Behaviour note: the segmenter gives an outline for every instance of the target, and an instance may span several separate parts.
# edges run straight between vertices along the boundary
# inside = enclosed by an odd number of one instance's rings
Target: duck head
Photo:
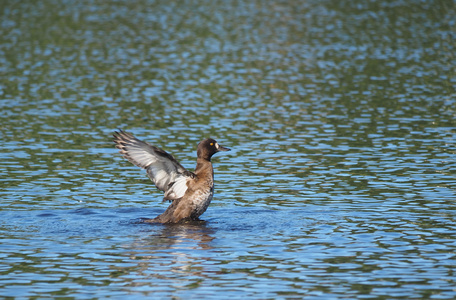
[[[207,138],[209,139],[205,139],[198,144],[197,150],[197,154],[198,158],[202,158],[208,160],[209,162],[211,158],[215,153],[223,151],[230,151],[231,149],[222,146],[217,143],[216,140],[215,140],[211,138]]]

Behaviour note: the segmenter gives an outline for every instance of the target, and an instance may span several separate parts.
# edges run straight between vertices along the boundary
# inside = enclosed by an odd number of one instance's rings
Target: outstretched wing
[[[196,176],[195,174],[185,169],[174,157],[163,150],[149,144],[138,139],[129,133],[120,130],[114,133],[114,141],[121,154],[128,160],[136,166],[146,169],[149,177],[154,183],[156,187],[165,193],[163,200],[174,200],[183,197],[188,187],[187,182]]]

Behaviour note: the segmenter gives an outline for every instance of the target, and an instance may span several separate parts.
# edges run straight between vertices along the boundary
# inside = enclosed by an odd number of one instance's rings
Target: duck
[[[206,211],[213,198],[214,192],[214,171],[211,159],[214,154],[224,151],[229,151],[232,149],[219,145],[217,141],[211,138],[207,138],[199,142],[197,146],[197,157],[196,166],[193,173],[183,167],[174,156],[159,148],[136,138],[133,134],[120,130],[113,133],[115,146],[123,157],[133,164],[146,170],[148,176],[159,190],[164,191],[163,201],[170,201],[171,203],[164,213],[152,219],[144,219],[144,222],[153,223],[181,223],[189,221],[198,221],[200,216]]]

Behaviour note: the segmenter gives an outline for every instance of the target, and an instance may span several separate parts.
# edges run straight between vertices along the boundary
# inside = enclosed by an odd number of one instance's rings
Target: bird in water
[[[219,145],[215,140],[210,138],[202,140],[198,145],[197,150],[197,164],[194,172],[191,172],[186,169],[171,155],[163,150],[138,139],[130,133],[121,130],[114,132],[114,142],[119,151],[128,161],[141,168],[146,169],[148,177],[152,180],[158,189],[164,192],[164,196],[163,201],[168,200],[172,202],[164,213],[153,219],[147,219],[146,222],[159,223],[177,223],[192,220],[198,220],[201,215],[206,211],[213,197],[214,191],[214,175],[211,157],[216,153],[222,151],[230,151],[230,149]]]

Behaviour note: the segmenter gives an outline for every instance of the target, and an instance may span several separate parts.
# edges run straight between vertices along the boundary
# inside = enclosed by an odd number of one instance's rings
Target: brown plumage
[[[197,220],[206,210],[212,200],[214,189],[214,177],[211,157],[216,153],[220,151],[229,151],[230,149],[221,146],[213,139],[205,139],[198,144],[197,151],[197,164],[194,172],[187,171],[174,157],[163,150],[138,139],[131,134],[121,130],[114,133],[114,141],[121,154],[132,163],[139,167],[146,169],[149,178],[153,181],[157,188],[165,193],[163,200],[170,200],[172,202],[164,213],[153,219],[147,220],[147,222],[172,223],[176,223],[187,220]]]

